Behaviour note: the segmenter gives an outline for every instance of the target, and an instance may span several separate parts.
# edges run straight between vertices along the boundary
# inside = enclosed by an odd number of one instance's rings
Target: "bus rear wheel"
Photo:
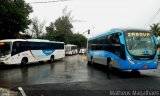
[[[88,60],[87,65],[91,65],[91,62],[89,61]]]
[[[51,56],[50,61],[53,62],[54,62],[54,56]]]
[[[21,61],[21,66],[25,66],[27,64],[28,60],[27,58],[23,58]]]
[[[91,62],[90,62],[92,67],[93,67],[94,63],[93,57],[91,57]]]
[[[107,71],[111,71],[112,69],[111,62],[111,58],[107,58]]]

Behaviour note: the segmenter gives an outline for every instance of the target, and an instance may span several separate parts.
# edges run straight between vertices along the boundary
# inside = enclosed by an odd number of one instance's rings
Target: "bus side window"
[[[50,47],[52,47],[51,43],[47,43],[47,49],[51,50],[52,48]]]
[[[91,50],[95,50],[95,45],[91,45]]]
[[[57,49],[57,45],[58,44],[54,43],[54,49]]]
[[[20,41],[22,42],[18,42],[20,47],[21,48],[17,50],[19,50],[19,52],[23,52],[28,50],[28,43],[25,41]]]
[[[12,50],[11,56],[15,55],[17,52],[17,51],[14,47]]]
[[[12,48],[12,53],[11,54],[12,56],[18,53],[19,46],[19,42],[14,42]]]
[[[55,49],[54,44],[55,43],[51,43],[51,49]]]
[[[125,53],[124,45],[122,44],[120,44],[120,40],[119,35],[120,37],[121,33],[116,33],[115,35],[116,43],[118,46],[116,48],[117,55],[123,59],[125,59],[126,58]]]
[[[115,42],[116,44],[120,44],[119,34],[117,32],[115,35],[114,33]]]

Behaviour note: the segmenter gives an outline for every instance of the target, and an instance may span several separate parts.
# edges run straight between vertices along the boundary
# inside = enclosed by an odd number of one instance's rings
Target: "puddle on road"
[[[120,71],[108,73],[105,66],[95,65],[94,67],[90,66],[87,65],[87,60],[86,56],[80,55],[76,55],[72,56],[65,56],[67,57],[61,60],[58,60],[52,63],[45,62],[45,63],[34,64],[28,65],[24,67],[16,66],[5,66],[2,70],[2,67],[1,66],[0,73],[0,86],[10,87],[14,87],[22,85],[40,84],[53,83],[57,83],[74,82],[99,80],[118,79],[122,79],[135,78],[133,77],[132,77],[130,72],[124,71]],[[149,74],[160,76],[159,71],[147,70],[143,71],[142,72],[142,76],[138,77],[139,78],[151,77]]]

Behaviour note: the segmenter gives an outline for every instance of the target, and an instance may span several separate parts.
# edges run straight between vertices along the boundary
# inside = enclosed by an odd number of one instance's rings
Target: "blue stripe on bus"
[[[121,58],[114,54],[110,52],[102,50],[97,50],[95,51],[89,51],[88,53],[89,57],[93,56],[93,58],[105,58],[109,57],[114,59],[119,62],[120,68],[122,70],[135,70],[133,69],[140,70],[153,69],[157,68],[158,64],[158,61],[156,61],[157,57],[157,53],[154,59],[152,60],[144,61],[134,60],[135,64],[131,64],[126,57],[126,60],[121,59]],[[147,66],[147,68],[143,67],[146,66]],[[127,53],[126,55],[128,56]]]
[[[43,53],[47,56],[52,54],[55,50],[42,50]]]

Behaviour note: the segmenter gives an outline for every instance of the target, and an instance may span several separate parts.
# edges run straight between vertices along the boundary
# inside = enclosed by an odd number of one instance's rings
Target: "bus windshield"
[[[71,47],[67,46],[65,46],[65,50],[68,51],[72,50],[71,49]]]
[[[139,56],[146,56],[144,57],[149,56],[153,56],[155,54],[156,50],[156,46],[153,39],[152,35],[148,32],[126,32],[125,38],[126,40],[127,48],[130,54],[134,56],[134,57]]]
[[[0,42],[0,57],[2,57],[10,54],[11,52],[11,42]]]

